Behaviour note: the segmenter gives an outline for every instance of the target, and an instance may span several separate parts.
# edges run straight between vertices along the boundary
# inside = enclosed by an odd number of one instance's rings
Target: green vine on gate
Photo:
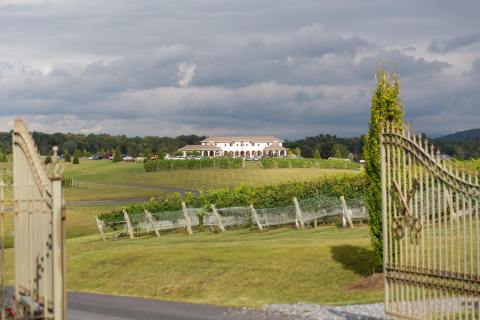
[[[372,97],[371,108],[371,117],[369,125],[369,130],[365,138],[364,154],[365,164],[365,171],[367,176],[366,191],[365,198],[369,214],[369,225],[372,245],[374,252],[376,264],[380,266],[383,262],[383,238],[382,217],[381,184],[380,151],[380,136],[382,128],[387,121],[398,127],[402,126],[403,109],[400,97],[400,84],[398,74],[386,72],[383,68],[379,68],[376,73],[376,77],[377,83]]]

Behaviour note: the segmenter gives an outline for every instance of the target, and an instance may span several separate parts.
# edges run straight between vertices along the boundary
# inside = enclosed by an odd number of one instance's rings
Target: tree
[[[143,152],[143,156],[144,156],[146,160],[150,160],[152,156],[152,152],[150,148],[148,147],[146,148],[145,148]]]
[[[70,155],[74,153],[77,149],[77,143],[71,140],[67,141],[63,144],[63,149],[68,151],[70,154]]]
[[[296,156],[301,157],[301,150],[298,146],[296,149],[295,147],[294,153]]]
[[[332,149],[333,157],[336,158],[342,159],[346,157],[348,154],[348,149],[345,145],[341,144],[335,144]]]
[[[321,152],[317,149],[316,149],[314,154],[314,158],[316,159],[320,159],[321,158],[320,153]]]
[[[64,161],[67,162],[71,162],[71,155],[68,149],[67,148],[64,152]]]
[[[372,97],[371,106],[371,116],[368,133],[365,137],[364,151],[365,167],[367,178],[366,193],[365,198],[369,216],[369,225],[370,233],[376,264],[380,266],[383,262],[383,242],[382,219],[381,180],[380,155],[380,138],[381,128],[387,120],[394,125],[402,126],[403,110],[400,98],[400,84],[398,74],[392,74],[381,68],[376,72],[376,77],[377,83]]]
[[[120,162],[122,161],[121,152],[120,154],[120,149],[117,147],[114,152],[113,161],[115,163]]]
[[[80,164],[80,151],[78,150],[76,150],[74,154],[74,156],[72,162],[74,164]]]

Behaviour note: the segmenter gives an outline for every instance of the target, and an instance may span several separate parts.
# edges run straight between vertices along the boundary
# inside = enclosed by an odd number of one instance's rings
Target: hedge
[[[195,159],[179,160],[165,160],[161,159],[155,160],[149,160],[144,163],[144,168],[146,172],[151,172],[167,170],[184,169],[190,169],[213,168],[226,168],[230,169],[235,168],[243,168],[243,158],[204,158],[206,159],[193,160]]]
[[[190,193],[186,193],[183,199],[179,193],[171,193],[167,195],[165,199],[158,200],[153,198],[149,201],[142,203],[129,205],[126,209],[129,215],[134,215],[143,214],[145,209],[157,215],[163,212],[167,214],[172,211],[181,210],[181,202],[185,201],[188,207],[204,208],[205,210],[209,210],[210,204],[214,204],[219,208],[229,207],[248,206],[252,204],[257,208],[269,208],[284,207],[292,205],[292,198],[296,196],[299,200],[322,196],[337,197],[344,196],[348,199],[356,199],[363,198],[363,192],[365,188],[365,176],[362,174],[345,174],[336,176],[326,177],[314,180],[299,182],[291,182],[267,186],[254,186],[240,185],[233,188],[227,188],[203,192],[197,195]],[[100,215],[100,217],[107,225],[110,223],[123,220],[123,216],[122,209],[117,209]]]
[[[260,161],[261,166],[266,169],[273,168],[319,168],[342,169],[358,170],[361,168],[360,164],[351,161],[339,159],[320,159],[302,158],[298,159],[282,158],[261,158]]]

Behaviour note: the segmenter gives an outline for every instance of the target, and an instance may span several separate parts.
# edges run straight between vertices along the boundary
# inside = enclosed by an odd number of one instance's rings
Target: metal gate
[[[468,174],[457,169],[424,139],[412,133],[407,126],[397,127],[388,123],[381,133],[381,153],[384,250],[385,293],[385,306],[387,315],[396,318],[421,319],[480,319],[480,270],[479,215],[480,187],[477,175]]]
[[[16,120],[14,124],[13,139],[14,209],[15,213],[14,246],[14,266],[15,288],[14,304],[17,318],[53,319],[58,320],[66,319],[65,268],[65,240],[63,199],[61,181],[62,167],[58,160],[56,147],[54,150],[53,162],[49,166],[45,167],[32,138],[22,120]]]

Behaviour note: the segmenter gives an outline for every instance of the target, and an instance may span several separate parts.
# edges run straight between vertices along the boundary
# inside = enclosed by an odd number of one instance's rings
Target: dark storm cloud
[[[409,119],[423,131],[440,133],[469,128],[480,123],[480,94],[477,89],[480,78],[478,35],[479,23],[475,13],[480,11],[479,1],[466,1],[460,5],[449,1],[330,1],[304,0],[292,2],[207,0],[203,1],[116,1],[4,0],[0,6],[0,126],[5,130],[14,115],[26,117],[37,130],[126,133],[131,135],[197,133],[201,134],[252,133],[297,137],[325,132],[347,135],[363,133],[367,125],[370,96],[374,83],[373,74],[379,62],[401,75],[403,99]]]
[[[440,41],[436,40],[431,43],[428,48],[430,51],[438,53],[446,53],[480,43],[480,33],[473,34],[464,36],[460,36],[444,41]]]

